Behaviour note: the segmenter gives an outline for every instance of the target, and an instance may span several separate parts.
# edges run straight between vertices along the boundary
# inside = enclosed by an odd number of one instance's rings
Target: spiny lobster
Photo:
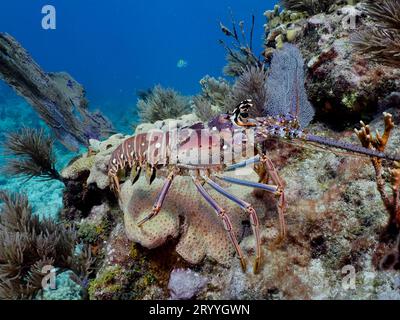
[[[111,186],[118,195],[120,191],[119,173],[130,168],[132,184],[137,181],[144,170],[150,184],[157,175],[167,177],[152,210],[137,226],[141,226],[156,216],[160,211],[175,176],[190,176],[199,193],[220,217],[240,260],[243,271],[246,271],[246,261],[234,233],[228,213],[213,198],[204,186],[205,184],[235,203],[245,210],[249,216],[256,243],[255,259],[253,271],[257,272],[261,263],[261,243],[258,217],[252,205],[228,192],[217,181],[219,180],[238,185],[264,190],[276,196],[281,238],[285,238],[286,230],[284,213],[285,203],[284,186],[273,163],[261,146],[266,139],[276,138],[296,141],[302,141],[344,150],[358,154],[390,160],[400,160],[400,158],[381,152],[356,145],[313,135],[301,128],[301,108],[298,96],[300,91],[296,88],[288,114],[281,116],[249,117],[249,112],[253,106],[253,101],[249,99],[241,102],[231,113],[219,115],[207,124],[200,123],[179,129],[163,130],[153,130],[147,133],[141,133],[127,139],[115,149],[111,156],[108,167],[108,174]],[[257,163],[273,184],[261,183],[267,181],[260,177],[260,183],[224,176],[224,172],[231,171]],[[298,87],[296,81],[292,86]]]
[[[145,171],[150,184],[155,178],[158,171],[167,178],[163,186],[151,212],[137,225],[141,226],[159,213],[173,180],[176,176],[183,175],[191,176],[198,191],[217,213],[227,231],[240,259],[243,270],[247,269],[244,257],[233,231],[231,222],[227,213],[212,197],[204,187],[204,183],[234,202],[244,209],[249,215],[251,224],[256,240],[256,258],[254,266],[254,273],[258,270],[261,259],[261,247],[258,217],[252,205],[226,191],[216,182],[214,178],[231,183],[249,187],[261,189],[274,194],[278,199],[277,205],[279,217],[280,234],[283,238],[286,233],[286,229],[284,217],[285,197],[283,184],[271,160],[260,148],[260,144],[265,140],[276,137],[284,139],[297,139],[329,146],[369,156],[391,160],[400,160],[385,153],[355,145],[315,136],[299,128],[297,120],[290,115],[283,117],[262,117],[251,120],[247,119],[248,108],[252,106],[251,100],[246,100],[239,105],[231,115],[222,115],[211,121],[207,126],[199,125],[178,130],[161,131],[157,130],[147,133],[141,133],[127,139],[115,149],[110,158],[108,173],[111,183],[117,194],[120,192],[118,173],[126,168],[131,169],[132,184],[137,181],[142,171]],[[272,181],[273,185],[258,183],[230,177],[224,177],[222,173],[247,166],[256,163],[261,164]],[[247,159],[249,152],[253,147],[256,155]]]

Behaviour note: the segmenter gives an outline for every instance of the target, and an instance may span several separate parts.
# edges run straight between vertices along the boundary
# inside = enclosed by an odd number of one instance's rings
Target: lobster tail
[[[321,145],[328,146],[343,150],[349,151],[355,153],[388,160],[393,161],[400,161],[400,156],[389,155],[386,153],[371,149],[366,148],[361,146],[346,142],[331,139],[310,134],[307,134],[304,138],[304,140]]]

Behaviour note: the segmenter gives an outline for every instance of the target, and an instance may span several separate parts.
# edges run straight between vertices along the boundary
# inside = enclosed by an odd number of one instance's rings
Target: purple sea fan
[[[297,118],[302,128],[306,127],[313,119],[315,112],[308,99],[304,84],[304,61],[301,52],[296,46],[289,44],[285,44],[282,50],[276,50],[272,60],[270,74],[267,80],[268,99],[265,110],[266,114],[273,116],[290,114]]]
[[[195,272],[190,269],[174,269],[171,273],[168,288],[170,291],[170,299],[175,300],[189,300],[195,296],[206,286],[208,282],[208,278],[201,275]]]

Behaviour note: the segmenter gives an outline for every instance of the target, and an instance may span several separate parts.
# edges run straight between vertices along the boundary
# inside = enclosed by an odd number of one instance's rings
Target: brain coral
[[[130,181],[125,182],[121,188],[120,206],[124,213],[125,226],[128,238],[148,248],[154,248],[164,243],[168,237],[180,237],[176,250],[186,261],[195,264],[199,263],[206,257],[213,259],[222,264],[226,265],[230,263],[234,250],[227,233],[213,209],[205,202],[197,191],[190,177],[183,177],[179,176],[174,180],[160,213],[141,228],[137,227],[137,223],[150,212],[163,183],[163,179],[158,178],[149,186],[144,177],[140,178],[138,182],[132,186]],[[243,226],[242,222],[248,219],[244,211],[235,204],[212,190],[207,189],[214,198],[228,213],[231,219],[234,230],[240,241]],[[252,189],[224,184],[226,190],[252,203],[260,216],[264,215],[266,211],[266,204],[256,198],[252,193]],[[245,178],[257,181],[257,177],[254,173]],[[181,226],[179,216],[183,217],[183,222]]]

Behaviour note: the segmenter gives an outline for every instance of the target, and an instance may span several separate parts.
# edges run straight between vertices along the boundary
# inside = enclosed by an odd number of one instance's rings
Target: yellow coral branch
[[[377,188],[380,194],[386,209],[390,215],[390,223],[395,223],[397,228],[400,229],[400,205],[399,207],[400,199],[400,162],[395,162],[394,168],[389,171],[391,178],[391,185],[393,193],[391,198],[387,193],[385,189],[386,183],[383,173],[383,165],[382,167],[383,160],[372,156],[371,161],[375,170]],[[363,147],[384,152],[390,138],[391,133],[394,128],[394,124],[392,115],[388,113],[383,113],[385,128],[382,136],[377,130],[374,137],[373,134],[372,136],[370,127],[361,121],[361,129],[359,130],[355,129],[355,132]]]

